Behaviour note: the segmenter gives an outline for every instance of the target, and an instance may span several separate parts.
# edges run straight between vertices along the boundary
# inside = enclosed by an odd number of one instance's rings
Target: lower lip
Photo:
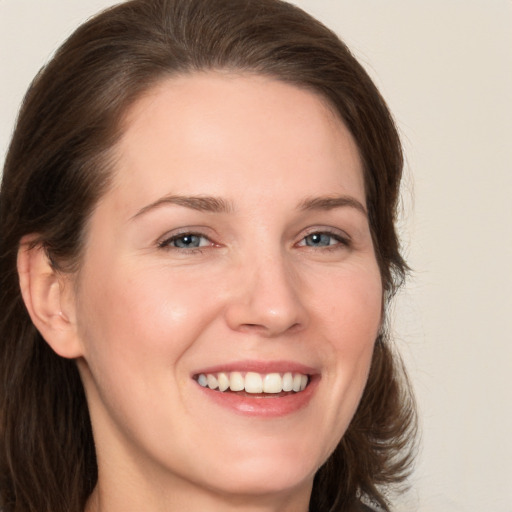
[[[209,399],[215,403],[242,415],[262,417],[278,417],[288,415],[298,411],[306,407],[311,400],[316,390],[319,381],[318,377],[311,379],[305,390],[300,392],[287,394],[283,396],[263,395],[238,394],[231,392],[223,392],[209,389],[198,385],[198,389]]]

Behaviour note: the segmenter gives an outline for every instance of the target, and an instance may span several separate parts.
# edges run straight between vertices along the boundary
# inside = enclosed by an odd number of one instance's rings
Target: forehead
[[[328,179],[364,201],[364,183],[359,154],[352,136],[325,99],[316,93],[263,76],[215,72],[208,72],[170,78],[159,83],[136,102],[128,112],[123,122],[124,134],[117,148],[119,185],[136,184],[137,193],[150,192],[151,181],[158,181],[160,186],[175,189],[181,193],[200,193],[200,185],[204,186],[209,194],[228,196],[234,181],[247,181],[255,192],[259,185],[266,194],[277,182],[288,189],[298,180],[313,194],[318,186],[325,188],[318,193],[326,194],[324,179]]]

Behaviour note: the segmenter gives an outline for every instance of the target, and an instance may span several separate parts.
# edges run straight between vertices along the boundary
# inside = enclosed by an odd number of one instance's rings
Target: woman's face
[[[126,118],[126,130],[118,147],[114,185],[100,201],[90,220],[86,249],[76,288],[77,339],[82,355],[79,366],[88,397],[98,455],[100,485],[109,478],[126,481],[142,495],[142,489],[172,489],[173,501],[182,494],[190,502],[196,496],[309,495],[314,473],[335,448],[353,416],[367,378],[374,342],[380,326],[382,287],[367,220],[362,170],[357,148],[349,132],[316,94],[265,77],[211,73],[168,79],[138,101]]]

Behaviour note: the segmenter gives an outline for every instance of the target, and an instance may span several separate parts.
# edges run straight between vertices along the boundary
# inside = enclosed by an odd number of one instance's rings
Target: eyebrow
[[[166,205],[174,205],[189,208],[194,210],[215,213],[229,213],[235,210],[233,206],[230,202],[218,197],[208,196],[193,196],[167,195],[140,209],[136,214],[131,217],[132,220],[141,216],[148,212],[159,208]],[[367,213],[366,209],[361,202],[351,196],[321,196],[319,197],[307,198],[300,202],[298,209],[303,211],[314,210],[330,210],[343,207],[353,207],[367,217]]]
[[[170,195],[161,198],[150,204],[140,209],[131,219],[135,219],[148,212],[166,205],[176,205],[200,211],[215,213],[230,213],[233,209],[232,205],[227,201],[221,198],[208,196],[192,196]]]
[[[299,209],[307,211],[308,210],[330,210],[342,207],[349,207],[354,208],[362,213],[365,217],[369,216],[365,207],[358,199],[351,196],[323,196],[319,197],[307,198],[300,203]]]

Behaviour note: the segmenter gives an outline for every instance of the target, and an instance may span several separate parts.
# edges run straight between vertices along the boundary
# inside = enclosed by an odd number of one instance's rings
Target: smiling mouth
[[[194,377],[200,386],[219,392],[233,392],[252,396],[256,395],[263,396],[283,396],[284,393],[298,393],[305,390],[310,381],[310,377],[306,374],[289,372],[283,373],[270,373],[262,374],[254,372],[235,372],[201,373]]]

